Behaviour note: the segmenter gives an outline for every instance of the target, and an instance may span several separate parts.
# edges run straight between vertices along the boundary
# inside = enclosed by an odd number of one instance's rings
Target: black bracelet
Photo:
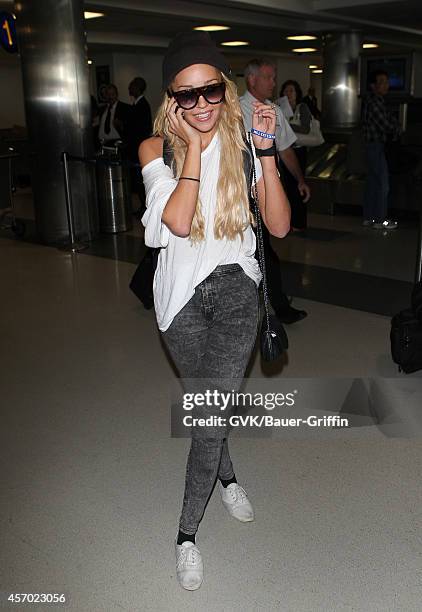
[[[265,156],[274,156],[276,153],[276,148],[274,143],[270,148],[265,149],[261,149],[255,148],[255,152],[257,158]]]
[[[189,180],[194,181],[199,183],[200,181],[200,179],[191,177],[180,176],[182,177],[179,177],[179,180]]]

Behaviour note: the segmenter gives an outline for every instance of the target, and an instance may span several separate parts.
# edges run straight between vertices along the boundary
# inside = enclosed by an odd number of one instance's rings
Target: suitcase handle
[[[422,210],[419,214],[419,232],[417,250],[416,268],[415,273],[415,284],[419,283],[422,279]]]

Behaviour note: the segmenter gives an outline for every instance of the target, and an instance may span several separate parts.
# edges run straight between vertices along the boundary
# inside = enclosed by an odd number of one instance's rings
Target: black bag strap
[[[167,140],[163,139],[163,157],[164,163],[174,171],[173,164],[174,166],[174,156],[173,151],[169,144]],[[152,272],[154,273],[157,267],[158,263],[158,257],[161,250],[161,246],[156,248],[150,248],[151,256],[151,260]]]
[[[249,141],[246,137],[244,140],[246,147],[243,151],[243,164],[246,181],[248,192],[248,196],[252,213],[254,214],[254,209],[252,193],[253,178],[253,174],[254,160],[252,148]]]
[[[419,228],[418,239],[417,256],[415,276],[415,284],[422,284],[422,209],[419,213]]]
[[[170,167],[173,171],[174,173],[174,155],[173,150],[170,146],[169,142],[165,139],[163,141],[163,159],[166,166]]]
[[[264,313],[266,325],[266,332],[271,333],[268,289],[266,271],[263,236],[262,217],[259,208],[259,200],[256,177],[256,172],[254,158],[252,152],[251,136],[248,132],[248,140],[249,150],[251,154],[251,166],[253,182],[253,195],[250,201],[253,206],[253,212],[256,222],[256,234],[257,240],[258,260],[262,275],[262,281],[264,309]]]

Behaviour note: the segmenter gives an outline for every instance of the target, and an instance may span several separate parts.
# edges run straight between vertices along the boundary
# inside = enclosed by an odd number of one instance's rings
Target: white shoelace
[[[196,565],[199,560],[199,557],[197,549],[193,547],[182,547],[178,563],[179,568],[181,565],[188,566],[192,566]]]
[[[239,485],[236,487],[230,488],[229,490],[234,502],[237,503],[243,503],[246,499],[247,498],[245,490]]]

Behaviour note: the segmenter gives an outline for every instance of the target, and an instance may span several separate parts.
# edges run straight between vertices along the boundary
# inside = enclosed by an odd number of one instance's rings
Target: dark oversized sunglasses
[[[207,86],[172,92],[168,89],[167,93],[169,97],[174,97],[179,107],[185,110],[191,110],[197,105],[201,94],[209,104],[219,104],[224,100],[225,94],[226,84],[222,82],[220,83],[212,84]]]

